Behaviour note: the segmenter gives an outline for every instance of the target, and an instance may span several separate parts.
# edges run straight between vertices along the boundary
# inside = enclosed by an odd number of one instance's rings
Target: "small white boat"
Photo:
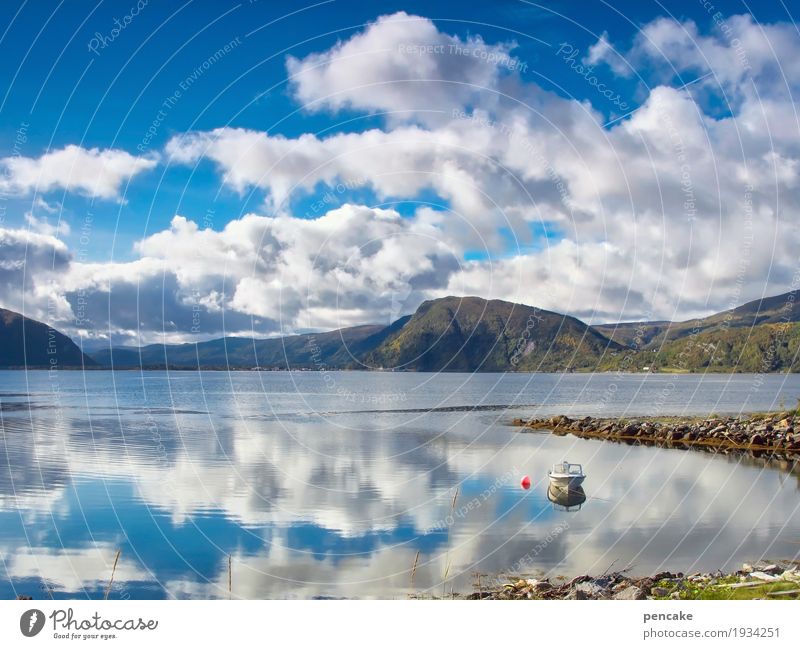
[[[554,465],[548,475],[552,486],[565,490],[577,489],[583,482],[585,478],[581,464],[572,464],[565,461]]]

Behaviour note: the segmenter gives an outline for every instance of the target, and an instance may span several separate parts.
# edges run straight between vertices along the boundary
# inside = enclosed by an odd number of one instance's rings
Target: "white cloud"
[[[670,80],[680,74],[684,83],[709,73],[709,76],[696,87],[703,87],[720,95],[724,102],[738,108],[744,100],[755,100],[757,93],[763,99],[779,96],[791,101],[788,92],[797,91],[800,80],[800,61],[797,56],[798,48],[797,33],[794,25],[787,23],[756,23],[751,15],[736,15],[725,18],[718,16],[709,20],[710,33],[702,33],[694,21],[679,22],[673,19],[659,18],[644,25],[635,37],[629,51],[623,55],[608,44],[608,35],[604,34],[590,51],[593,63],[606,62],[618,74],[625,73],[624,59],[633,68],[657,83]]]
[[[403,112],[412,111],[414,117],[423,121],[436,120],[439,111],[451,112],[454,105],[467,106],[479,98],[483,101],[495,88],[500,77],[519,65],[511,55],[515,43],[486,44],[479,36],[463,39],[440,32],[431,20],[401,12],[381,17],[347,40],[324,52],[312,54],[302,59],[288,57],[287,65],[295,98],[309,110],[353,108],[372,112],[387,111],[399,119],[408,118]]]
[[[786,290],[796,262],[790,249],[800,241],[789,215],[800,208],[797,190],[800,137],[793,99],[785,92],[797,79],[794,67],[800,50],[789,25],[756,25],[747,17],[732,17],[712,35],[701,35],[695,25],[660,19],[644,26],[625,58],[637,63],[647,59],[654,76],[668,80],[676,71],[702,74],[712,68],[728,91],[738,97],[733,115],[713,116],[688,92],[657,84],[637,112],[609,128],[588,103],[565,99],[495,70],[483,79],[489,91],[510,92],[524,105],[492,99],[493,92],[482,93],[464,120],[462,84],[434,83],[436,90],[400,83],[398,79],[448,78],[438,68],[456,64],[463,79],[487,71],[470,60],[432,53],[398,58],[400,43],[445,43],[455,38],[439,31],[431,21],[398,15],[382,18],[328,51],[288,62],[300,101],[317,101],[316,108],[378,110],[401,106],[416,126],[398,125],[396,117],[387,120],[387,129],[318,137],[308,134],[294,139],[229,128],[173,139],[167,150],[179,160],[194,163],[204,157],[216,162],[227,184],[239,191],[262,187],[273,205],[285,208],[292,196],[312,192],[317,185],[358,178],[381,199],[421,197],[429,189],[451,205],[453,214],[420,210],[413,220],[433,226],[461,260],[467,251],[487,249],[501,261],[469,263],[467,271],[448,275],[447,284],[430,291],[486,293],[542,305],[544,292],[553,296],[552,305],[590,318],[685,317],[727,306],[734,294],[743,300]],[[592,63],[607,60],[621,74],[624,61],[605,35],[588,53]],[[426,98],[448,110],[436,122],[425,121]],[[530,230],[544,224],[561,235],[537,243]],[[782,74],[777,56],[791,62]],[[746,50],[748,70],[742,69],[741,48]],[[388,81],[365,89],[358,82]],[[519,251],[508,241],[518,239]]]
[[[388,120],[383,128],[325,136],[306,134],[294,138],[231,127],[173,137],[165,149],[172,162],[190,165],[212,160],[228,187],[238,192],[262,189],[273,217],[251,214],[231,221],[220,231],[204,230],[183,216],[139,243],[134,263],[74,264],[58,279],[62,297],[73,302],[77,291],[89,289],[96,300],[95,322],[112,330],[187,337],[193,308],[204,308],[202,335],[246,330],[258,319],[257,334],[383,321],[411,312],[423,299],[453,293],[512,299],[577,315],[591,321],[640,318],[685,318],[791,288],[800,236],[791,215],[800,210],[798,190],[800,139],[793,99],[772,72],[760,28],[783,59],[797,60],[800,47],[790,44],[785,25],[752,25],[746,17],[729,19],[752,59],[755,81],[736,76],[730,62],[737,45],[725,35],[699,36],[695,27],[660,20],[645,26],[626,58],[637,62],[654,42],[662,52],[674,52],[676,69],[702,71],[702,57],[687,46],[699,42],[708,60],[719,61],[720,74],[738,89],[740,100],[732,114],[709,114],[690,92],[657,84],[637,112],[608,128],[592,105],[551,94],[511,73],[487,72],[469,58],[431,53],[397,59],[399,43],[446,43],[456,38],[438,31],[430,21],[398,15],[380,20],[330,50],[288,65],[320,77],[320,86],[297,86],[298,93],[334,93],[340,103],[320,102],[317,107],[378,110],[396,100],[390,83],[356,94],[344,72],[364,55],[382,79],[419,78],[427,67],[460,64],[462,79],[485,73],[487,88],[510,93],[520,102],[496,101],[487,92],[465,113],[459,84],[441,84],[436,101],[451,108],[435,122],[427,121],[409,87],[404,94],[411,124]],[[338,183],[373,192],[379,201],[427,199],[433,193],[451,208],[437,211],[422,204],[412,215],[355,204],[335,206],[352,196],[347,190],[304,219],[292,211],[296,195],[311,196]],[[611,46],[607,37],[589,54],[599,62]],[[371,51],[378,34],[386,36],[384,53]],[[465,262],[484,251],[492,260]],[[793,62],[785,77],[793,88]],[[110,311],[119,322],[106,322]]]
[[[31,212],[25,213],[25,220],[31,231],[45,235],[55,237],[69,235],[71,230],[69,225],[66,221],[59,219],[55,225],[50,223],[46,217],[38,218]]]
[[[590,47],[586,56],[583,62],[589,65],[596,65],[602,62],[606,63],[618,76],[628,77],[632,75],[634,71],[632,67],[627,62],[614,48],[609,41],[609,37],[608,32],[604,31],[598,39],[598,41]]]
[[[31,230],[0,230],[0,244],[6,249],[0,274],[5,281],[1,304],[58,326],[67,332],[140,344],[163,340],[174,342],[223,335],[265,335],[311,329],[324,330],[370,322],[385,322],[411,311],[435,288],[446,285],[449,276],[459,270],[459,258],[442,233],[424,219],[402,218],[396,211],[345,204],[313,220],[284,215],[269,217],[252,214],[231,221],[220,231],[202,228],[183,216],[174,216],[170,228],[143,239],[135,246],[140,258],[129,262],[81,262],[73,259],[52,226],[36,221],[37,228],[49,231],[45,234]]]
[[[72,257],[66,244],[52,231],[39,232],[34,229],[0,228],[0,305],[35,319],[48,322],[70,318],[71,310],[58,285],[70,267]]]
[[[77,192],[88,196],[110,199],[119,198],[122,185],[141,172],[154,168],[158,162],[153,159],[136,157],[122,150],[114,149],[85,148],[75,145],[69,145],[61,149],[47,152],[38,158],[15,156],[3,158],[0,163],[3,174],[0,178],[0,191],[11,194],[25,195],[34,192],[44,193],[60,189]]]

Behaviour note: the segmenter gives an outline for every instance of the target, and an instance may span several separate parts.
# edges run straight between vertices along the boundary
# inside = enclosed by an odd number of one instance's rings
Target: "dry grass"
[[[121,550],[118,550],[116,554],[109,583],[106,590],[104,598],[106,600],[108,600],[112,587],[116,568],[118,563],[119,557],[120,559]]]

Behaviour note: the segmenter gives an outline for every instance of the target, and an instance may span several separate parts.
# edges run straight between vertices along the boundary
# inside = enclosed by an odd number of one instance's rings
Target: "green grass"
[[[800,599],[800,594],[780,595],[771,595],[783,591],[800,590],[800,583],[794,581],[784,580],[772,582],[764,582],[758,585],[738,588],[730,588],[735,584],[741,583],[740,578],[734,575],[716,579],[714,584],[701,582],[683,581],[677,584],[669,580],[663,580],[656,583],[653,588],[664,588],[669,591],[667,595],[656,599],[669,600],[674,592],[678,592],[680,600],[737,600],[778,599],[795,600]],[[749,578],[748,581],[756,581]]]

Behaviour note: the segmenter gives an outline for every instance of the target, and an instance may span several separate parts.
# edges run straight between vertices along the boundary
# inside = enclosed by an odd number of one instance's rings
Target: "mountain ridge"
[[[65,359],[61,366],[127,369],[297,369],[494,372],[631,371],[705,371],[756,372],[800,371],[800,290],[752,301],[709,316],[680,322],[660,321],[626,322],[591,326],[572,316],[522,304],[470,296],[449,296],[423,302],[414,312],[386,325],[375,324],[359,325],[326,332],[299,334],[273,338],[225,337],[192,343],[147,345],[142,347],[109,346],[86,355],[62,333]],[[0,336],[6,351],[21,344],[19,337]],[[45,324],[29,321],[41,330],[56,331]],[[25,366],[1,362],[0,367]],[[14,312],[2,310],[13,321]]]
[[[46,324],[0,307],[0,368],[44,368],[48,369],[91,367],[95,365],[95,361],[85,354],[70,338]]]

